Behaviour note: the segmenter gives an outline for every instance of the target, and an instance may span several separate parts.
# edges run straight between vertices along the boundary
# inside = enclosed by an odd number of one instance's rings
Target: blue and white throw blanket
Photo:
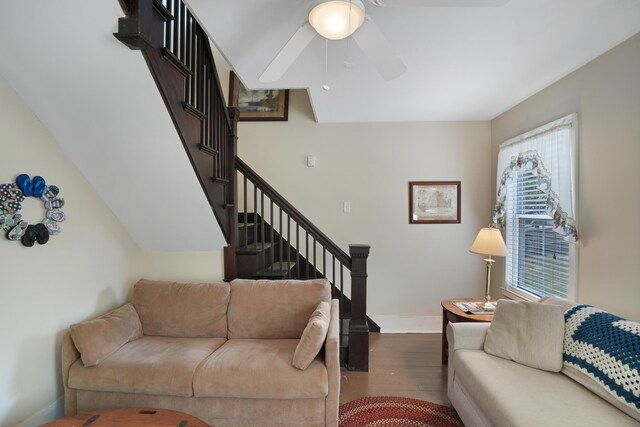
[[[569,366],[579,371],[583,375],[594,381],[617,401],[617,406],[621,405],[629,409],[624,412],[631,410],[630,414],[640,410],[640,323],[627,320],[588,305],[577,305],[565,312],[565,332],[563,360],[565,367]]]

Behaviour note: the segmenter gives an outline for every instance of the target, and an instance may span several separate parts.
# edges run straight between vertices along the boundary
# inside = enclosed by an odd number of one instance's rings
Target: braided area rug
[[[339,409],[339,427],[465,427],[453,408],[415,399],[396,397],[363,397],[341,405]]]

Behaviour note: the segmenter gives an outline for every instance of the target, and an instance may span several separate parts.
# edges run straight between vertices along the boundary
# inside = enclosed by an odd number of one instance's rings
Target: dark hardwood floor
[[[441,364],[441,334],[390,334],[370,333],[370,349],[369,372],[352,372],[345,369],[341,370],[341,381],[340,404],[345,403],[362,396],[394,396],[407,397],[425,400],[440,404],[451,405],[446,395],[447,383],[447,366]]]

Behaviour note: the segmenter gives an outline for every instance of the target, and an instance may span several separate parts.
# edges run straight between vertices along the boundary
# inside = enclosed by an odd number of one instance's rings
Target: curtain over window
[[[501,145],[498,160],[497,204],[494,213],[494,222],[505,231],[508,253],[505,265],[505,278],[507,290],[523,291],[528,295],[539,296],[552,295],[569,298],[574,290],[572,274],[575,264],[572,245],[578,238],[575,216],[576,203],[575,188],[575,152],[577,119],[573,114],[507,141]]]

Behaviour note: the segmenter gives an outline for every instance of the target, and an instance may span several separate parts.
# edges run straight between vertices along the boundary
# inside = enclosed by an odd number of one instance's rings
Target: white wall
[[[103,313],[127,300],[131,284],[138,278],[139,249],[108,208],[78,170],[61,151],[48,131],[25,105],[4,78],[0,75],[0,183],[10,183],[21,173],[43,176],[49,183],[58,185],[66,202],[64,209],[68,219],[62,223],[62,232],[44,245],[27,248],[0,235],[0,336],[2,340],[0,355],[0,427],[12,427],[25,418],[55,401],[62,392],[59,362],[59,345],[62,333],[71,324]],[[34,223],[41,220],[44,214],[41,201],[29,197],[24,203],[24,218]]]
[[[64,1],[50,2],[24,1],[5,3],[0,19],[0,72],[47,128],[70,160],[74,163],[139,246],[145,250],[183,251],[196,250],[221,250],[225,245],[223,234],[212,216],[212,210],[193,170],[173,123],[142,54],[129,49],[112,35],[123,12],[117,1]],[[198,233],[185,232],[185,224],[192,224]],[[25,28],[31,29],[28,36],[20,36]],[[75,38],[69,34],[82,34]]]
[[[578,220],[580,240],[579,248],[578,301],[596,306],[634,320],[640,319],[640,155],[640,33],[491,121],[492,143],[492,191],[495,184],[497,154],[500,142],[572,112],[578,112]],[[497,295],[504,279],[502,261],[494,267],[493,292]]]
[[[469,253],[468,249],[480,228],[490,221],[490,122],[371,123],[367,124],[315,124],[306,90],[293,90],[290,95],[289,122],[240,122],[239,127],[239,156],[244,160],[340,246],[347,250],[349,244],[366,243],[371,245],[369,264],[368,296],[369,312],[375,320],[379,320],[384,330],[436,330],[440,328],[440,301],[445,298],[482,295],[484,266],[480,257]],[[430,180],[462,181],[462,224],[408,225],[408,182]],[[316,155],[318,167],[306,168],[306,155]],[[348,215],[342,212],[343,201],[351,201],[352,212]]]

